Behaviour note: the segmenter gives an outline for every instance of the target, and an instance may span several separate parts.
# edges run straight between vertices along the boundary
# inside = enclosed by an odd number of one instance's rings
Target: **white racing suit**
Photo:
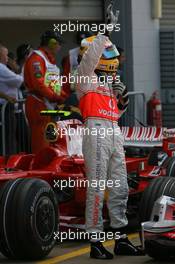
[[[117,229],[126,226],[128,222],[126,216],[126,212],[128,196],[128,191],[127,176],[124,151],[123,146],[124,140],[117,122],[122,113],[118,108],[116,98],[114,95],[111,84],[100,85],[98,82],[90,81],[95,75],[94,71],[98,63],[106,44],[109,40],[108,37],[99,34],[85,53],[78,68],[78,76],[90,77],[88,81],[79,81],[77,88],[77,94],[80,101],[80,109],[85,121],[85,127],[88,128],[89,133],[84,133],[83,138],[83,153],[85,161],[86,173],[88,181],[86,211],[86,231],[90,233],[99,232],[103,232],[103,223],[102,212],[104,197],[104,188],[94,183],[104,182],[104,180],[108,181],[107,185],[108,189],[108,205],[111,227]],[[101,132],[105,130],[105,135]],[[119,179],[118,184],[116,184]]]

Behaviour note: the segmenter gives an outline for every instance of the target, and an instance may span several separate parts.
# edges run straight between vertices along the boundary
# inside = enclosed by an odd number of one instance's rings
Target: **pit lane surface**
[[[91,259],[89,257],[89,243],[84,241],[85,242],[79,241],[66,241],[62,243],[61,243],[55,247],[51,253],[45,260],[36,262],[32,262],[16,261],[16,262],[5,259],[1,254],[0,257],[0,263],[7,264],[5,263],[11,264],[15,264],[19,263],[24,264],[55,264],[59,263],[74,264],[75,262],[79,264],[83,263],[84,264],[93,264],[108,263],[110,262],[112,264],[116,263],[123,264],[153,264],[151,263],[157,264],[162,263],[164,262],[153,261],[150,257],[146,256],[137,257],[121,256],[115,256],[113,260],[107,260],[107,261]],[[137,245],[141,242],[139,242],[138,234],[134,233],[135,234],[130,234],[129,237],[134,244]],[[103,244],[112,252],[113,250],[114,242],[112,241],[108,241]],[[171,262],[167,262],[164,264],[173,263]]]

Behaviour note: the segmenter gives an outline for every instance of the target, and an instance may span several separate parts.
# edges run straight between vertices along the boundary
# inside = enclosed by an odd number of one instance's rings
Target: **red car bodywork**
[[[3,157],[0,157],[0,182],[1,186],[5,182],[11,179],[30,177],[41,178],[48,182],[53,188],[58,197],[60,194],[60,189],[58,186],[58,181],[65,181],[71,179],[78,181],[82,181],[86,179],[84,161],[81,151],[81,135],[75,135],[71,137],[67,135],[60,136],[58,132],[61,127],[67,130],[69,126],[75,128],[83,126],[78,120],[67,120],[65,121],[60,121],[55,123],[56,133],[55,139],[50,140],[50,147],[43,149],[39,153],[34,155],[32,154],[21,153],[11,156],[7,159]],[[172,130],[169,132],[162,128],[145,128],[139,127],[129,128],[125,127],[121,129],[124,136],[126,148],[135,147],[141,148],[150,147],[159,147],[170,157],[174,155],[175,151],[175,138]],[[86,188],[82,186],[66,189],[66,198],[59,202],[60,223],[63,227],[70,225],[80,228],[84,221],[84,217],[86,194]],[[130,178],[134,177],[136,183],[134,187],[130,186],[130,197],[143,192],[151,179],[160,176],[166,176],[166,168],[157,166],[148,165],[149,155],[141,157],[128,157],[126,154],[126,162],[128,174]]]

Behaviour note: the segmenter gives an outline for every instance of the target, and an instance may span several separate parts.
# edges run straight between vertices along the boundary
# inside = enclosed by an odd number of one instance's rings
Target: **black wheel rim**
[[[35,212],[35,223],[36,231],[41,240],[47,241],[48,240],[52,237],[55,230],[55,210],[53,202],[47,197],[42,196],[38,201],[36,205]]]

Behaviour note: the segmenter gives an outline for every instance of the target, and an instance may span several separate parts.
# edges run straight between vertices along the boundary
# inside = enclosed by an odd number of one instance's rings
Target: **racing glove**
[[[119,15],[119,11],[118,9],[114,15],[113,9],[112,11],[113,5],[111,4],[109,4],[107,8],[106,19],[106,29],[104,35],[109,36],[110,34],[113,30],[118,21]]]
[[[122,82],[118,83],[117,82],[113,82],[112,86],[114,94],[117,96],[118,102],[118,106],[119,110],[124,111],[126,111],[127,107],[128,107],[129,101],[128,91],[126,87]]]
[[[111,4],[109,4],[107,8],[107,15],[106,13],[107,24],[112,24],[113,26],[113,27],[117,24],[119,16],[119,11],[118,9],[114,15],[112,8],[113,8],[113,5]]]

